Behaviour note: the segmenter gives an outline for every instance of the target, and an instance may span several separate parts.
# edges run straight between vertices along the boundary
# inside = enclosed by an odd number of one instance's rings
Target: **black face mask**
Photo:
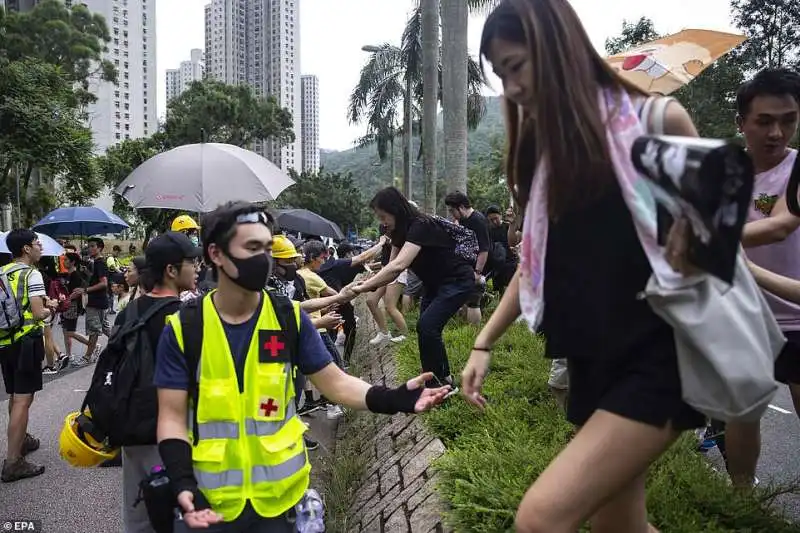
[[[294,281],[296,278],[298,269],[296,264],[290,265],[286,265],[280,264],[276,266],[283,271],[282,277],[287,281]]]
[[[267,281],[271,275],[273,265],[272,258],[266,253],[257,255],[244,259],[235,257],[226,252],[227,256],[236,267],[238,271],[238,278],[232,278],[226,271],[226,275],[237,285],[246,290],[253,292],[265,290]]]

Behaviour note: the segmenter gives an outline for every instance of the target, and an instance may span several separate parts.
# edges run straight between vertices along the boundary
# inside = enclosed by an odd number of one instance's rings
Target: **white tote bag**
[[[760,289],[751,275],[740,250],[737,260],[734,283],[730,286],[710,275],[705,275],[695,284],[682,289],[670,290],[659,286],[655,277],[651,276],[644,293],[652,309],[674,328],[679,371],[684,401],[698,411],[711,418],[726,421],[758,421],[766,410],[778,387],[774,377],[774,363],[786,341]]]

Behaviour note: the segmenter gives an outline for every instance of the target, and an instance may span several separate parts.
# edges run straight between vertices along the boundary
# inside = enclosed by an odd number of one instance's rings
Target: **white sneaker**
[[[327,408],[327,420],[334,420],[340,418],[344,414],[340,406],[331,404],[329,404]]]
[[[379,345],[391,340],[391,335],[388,333],[378,332],[375,337],[372,338],[369,342],[369,344],[374,346]]]
[[[337,335],[337,337],[335,343],[336,346],[344,346],[346,342],[346,336],[343,331],[339,331]]]
[[[405,341],[407,337],[404,335],[399,335],[399,336],[391,338],[391,342],[396,343],[400,343]]]

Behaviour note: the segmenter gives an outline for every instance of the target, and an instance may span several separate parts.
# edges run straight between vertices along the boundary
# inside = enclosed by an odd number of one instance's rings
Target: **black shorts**
[[[78,319],[76,318],[72,319],[61,317],[61,326],[63,331],[68,332],[77,332],[77,325]]]
[[[685,430],[705,426],[706,418],[683,401],[672,328],[665,327],[656,334],[617,357],[595,361],[589,358],[569,359],[568,366],[569,379],[568,420],[578,426],[584,425],[596,410],[601,409],[632,420],[663,428],[670,420],[674,429]]]
[[[775,363],[775,379],[780,382],[786,384],[800,384],[800,331],[789,331],[783,333],[787,340]]]
[[[0,350],[0,368],[2,372],[6,393],[10,395],[15,394],[32,394],[42,390],[43,386],[42,375],[42,365],[45,355],[43,338],[41,332],[27,335],[17,342]]]

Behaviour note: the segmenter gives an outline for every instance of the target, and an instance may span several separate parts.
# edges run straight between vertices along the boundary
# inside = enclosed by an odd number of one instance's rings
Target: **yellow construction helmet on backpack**
[[[59,453],[62,459],[72,466],[79,467],[95,467],[106,461],[114,458],[118,453],[119,449],[110,449],[96,439],[92,437],[91,432],[91,413],[87,409],[84,413],[72,412],[67,416],[59,438]]]
[[[199,226],[193,218],[188,215],[180,215],[174,219],[171,225],[171,231],[178,232],[184,232],[192,230],[199,230]]]

